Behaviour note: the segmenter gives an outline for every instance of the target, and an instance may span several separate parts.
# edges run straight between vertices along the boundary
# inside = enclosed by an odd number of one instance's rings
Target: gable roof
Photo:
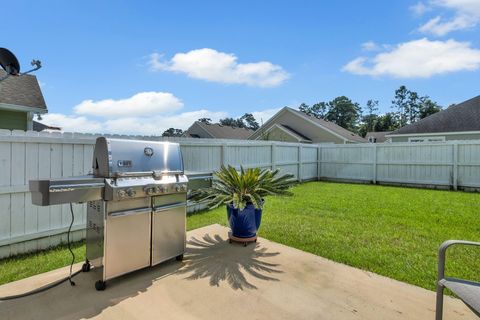
[[[266,122],[263,127],[269,126],[277,117],[285,112],[289,112],[312,123],[337,136],[346,141],[355,142],[367,142],[367,140],[357,135],[350,131],[339,126],[334,123],[308,115],[300,111],[293,109],[289,107],[284,107]],[[260,129],[254,132],[250,138],[250,139],[254,139],[257,134],[262,132],[260,127]]]
[[[375,138],[377,143],[385,142],[387,140],[386,135],[390,134],[392,132],[390,131],[385,131],[383,132],[367,132],[366,136],[364,137],[367,139],[371,138],[369,137]]]
[[[413,134],[436,133],[459,132],[480,131],[480,96],[478,96],[431,115],[416,122],[405,126],[391,133],[390,135]]]
[[[250,129],[246,128],[241,128],[229,126],[225,126],[217,123],[213,124],[207,124],[202,122],[196,121],[194,124],[198,125],[212,136],[212,138],[225,139],[247,139],[254,131]],[[191,137],[189,131],[190,127],[186,133],[186,137]]]
[[[23,75],[21,76],[11,76],[0,83],[0,106],[12,109],[19,107],[19,109],[23,107],[27,111],[32,111],[42,113],[47,112],[47,107],[37,79],[34,75]],[[0,77],[6,76],[6,72],[0,69]]]
[[[307,137],[297,131],[286,125],[275,123],[267,129],[264,133],[267,133],[276,128],[282,131],[295,139],[299,142],[313,143],[312,142],[308,137]]]

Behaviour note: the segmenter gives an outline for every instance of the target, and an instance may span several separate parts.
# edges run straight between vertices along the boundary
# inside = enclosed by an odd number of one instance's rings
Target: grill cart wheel
[[[180,256],[179,254],[176,258],[177,261],[183,261],[184,256],[182,253]]]
[[[82,265],[82,272],[89,272],[91,268],[91,266],[88,260]]]
[[[106,289],[106,282],[101,280],[99,280],[95,282],[95,287],[97,291],[102,291]]]

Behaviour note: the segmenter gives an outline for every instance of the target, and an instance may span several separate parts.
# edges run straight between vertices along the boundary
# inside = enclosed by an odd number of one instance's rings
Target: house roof
[[[459,132],[480,131],[480,96],[478,96],[461,103],[450,107],[437,113],[431,115],[412,124],[407,125],[391,133],[390,135],[434,133]]]
[[[366,136],[364,137],[367,138],[367,139],[371,137],[375,138],[377,143],[385,142],[387,139],[385,136],[391,133],[391,131],[385,131],[383,132],[367,132]]]
[[[201,122],[197,121],[193,123],[199,126],[210,134],[212,138],[225,139],[247,139],[254,131],[250,129],[245,128],[241,128],[229,126],[225,126],[217,123],[213,124],[208,124]],[[188,129],[186,134],[187,138],[191,136]]]
[[[311,139],[287,125],[283,125],[283,124],[279,126],[281,126],[287,130],[301,138],[303,140],[307,141],[311,141]]]
[[[21,76],[11,76],[0,83],[0,105],[7,105],[11,107],[26,107],[36,109],[41,113],[47,112],[47,107],[37,79],[34,75],[23,75]],[[0,77],[6,76],[6,72],[0,69]]]
[[[342,137],[347,140],[357,142],[366,142],[367,140],[344,128],[332,122],[317,118],[306,114],[300,111],[288,107],[284,107],[300,116],[308,119],[323,127],[324,127]]]
[[[38,132],[46,130],[59,131],[63,130],[59,127],[52,126],[46,125],[42,123],[35,121],[33,121],[33,130]]]

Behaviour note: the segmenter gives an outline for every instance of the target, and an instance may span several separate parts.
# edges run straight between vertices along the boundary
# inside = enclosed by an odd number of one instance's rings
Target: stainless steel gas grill
[[[179,144],[175,143],[131,140],[120,140],[101,137],[96,140],[93,158],[93,174],[87,176],[57,179],[30,181],[30,189],[33,203],[41,206],[73,202],[87,202],[87,232],[86,236],[87,258],[83,271],[89,271],[92,264],[99,280],[94,284],[98,291],[105,289],[106,281],[121,275],[174,258],[181,260],[185,250],[186,230],[185,232],[187,195],[189,190],[205,187],[211,185],[211,173],[185,173]]]

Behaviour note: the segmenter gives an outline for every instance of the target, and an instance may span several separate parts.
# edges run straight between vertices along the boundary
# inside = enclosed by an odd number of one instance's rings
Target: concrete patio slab
[[[228,229],[216,224],[188,232],[188,247],[184,262],[172,261],[159,266],[142,270],[109,282],[106,292],[95,292],[93,273],[82,273],[75,278],[76,286],[72,287],[67,283],[37,295],[17,300],[0,302],[0,319],[243,319],[434,319],[435,293],[430,291],[357,269],[263,239],[246,247],[226,242]],[[65,276],[67,269],[63,268],[48,273],[0,286],[0,296],[27,291]],[[447,297],[445,303],[445,319],[477,319],[459,300]]]

